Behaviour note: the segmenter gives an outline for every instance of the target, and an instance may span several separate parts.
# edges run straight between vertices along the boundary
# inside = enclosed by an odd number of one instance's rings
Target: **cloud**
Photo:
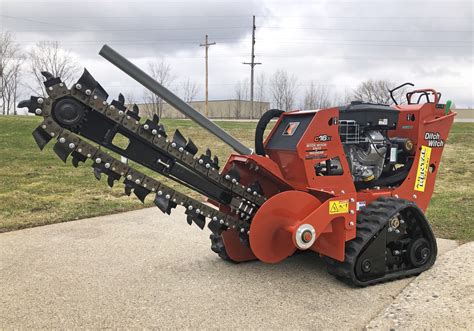
[[[270,0],[260,1],[133,1],[129,0],[107,1],[39,1],[3,0],[1,6],[2,28],[14,31],[23,47],[30,47],[37,40],[58,40],[75,54],[81,64],[87,66],[111,93],[130,89],[136,95],[142,95],[142,88],[96,54],[103,43],[107,43],[145,69],[148,61],[162,57],[169,63],[180,81],[189,77],[202,84],[204,80],[203,48],[198,46],[206,33],[218,44],[210,48],[210,98],[233,98],[235,82],[249,77],[249,67],[241,64],[250,58],[251,15],[257,15],[257,39],[256,48],[257,60],[264,64],[256,67],[256,72],[270,76],[275,70],[282,68],[297,76],[300,98],[311,81],[327,85],[336,93],[343,93],[366,79],[373,78],[388,79],[396,83],[412,81],[419,87],[432,87],[440,89],[444,95],[454,100],[458,106],[474,106],[472,2],[463,0],[447,1],[404,0],[394,1],[361,0],[293,1]]]

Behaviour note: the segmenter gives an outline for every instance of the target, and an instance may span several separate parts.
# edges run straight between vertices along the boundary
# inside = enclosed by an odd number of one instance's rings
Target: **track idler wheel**
[[[268,263],[277,263],[292,255],[298,249],[304,250],[309,248],[315,243],[316,235],[314,228],[309,224],[303,224],[295,228],[298,224],[321,205],[320,201],[312,195],[308,193],[299,191],[286,191],[273,196],[268,200],[259,208],[252,221],[250,229],[250,247],[257,258],[262,261]]]
[[[425,264],[430,260],[432,253],[429,242],[424,238],[419,238],[409,244],[408,249],[408,254],[410,262],[416,267],[419,267]]]

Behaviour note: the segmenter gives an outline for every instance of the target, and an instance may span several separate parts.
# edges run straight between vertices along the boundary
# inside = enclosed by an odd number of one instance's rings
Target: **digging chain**
[[[228,174],[221,174],[211,160],[205,156],[197,157],[174,142],[167,139],[163,127],[149,120],[144,123],[140,123],[137,111],[128,110],[121,104],[114,101],[110,104],[101,95],[78,84],[69,90],[58,77],[44,82],[49,98],[31,97],[28,106],[30,112],[43,117],[43,122],[35,131],[47,141],[53,138],[57,139],[54,149],[66,163],[67,156],[73,154],[73,165],[77,167],[79,162],[85,162],[88,158],[93,161],[94,172],[99,180],[101,173],[107,174],[110,187],[115,180],[124,179],[125,191],[128,195],[133,191],[142,202],[149,193],[156,193],[155,204],[164,212],[169,214],[171,209],[179,205],[184,207],[188,216],[188,223],[194,222],[202,229],[205,224],[205,217],[211,220],[208,225],[212,232],[217,234],[229,228],[234,229],[244,235],[248,235],[251,220],[257,209],[267,200],[261,194],[239,183],[237,179]],[[235,217],[227,214],[180,193],[160,182],[132,168],[80,138],[76,134],[60,125],[53,117],[52,108],[55,102],[65,97],[71,97],[87,107],[87,111],[99,113],[133,135],[152,146],[154,150],[167,155],[176,162],[205,178],[210,182],[231,193],[232,197],[229,206]],[[87,126],[88,122],[80,124],[80,127]]]

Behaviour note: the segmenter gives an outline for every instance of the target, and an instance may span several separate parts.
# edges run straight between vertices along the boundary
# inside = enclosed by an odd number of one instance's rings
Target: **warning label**
[[[428,170],[432,148],[426,146],[422,146],[421,149],[419,160],[416,177],[415,181],[414,190],[418,191],[423,192],[425,191],[425,187],[428,174]]]
[[[347,200],[336,200],[334,201],[330,201],[329,204],[329,214],[335,214],[348,213],[349,211],[349,201]]]

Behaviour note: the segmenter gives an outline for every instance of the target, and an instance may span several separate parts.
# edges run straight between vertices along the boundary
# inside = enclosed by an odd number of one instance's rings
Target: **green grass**
[[[40,152],[30,134],[41,121],[37,117],[0,117],[0,232],[7,231],[136,209],[144,207],[134,196],[128,197],[123,192],[123,185],[119,184],[110,190],[104,181],[96,181],[89,166],[81,166],[75,170],[70,164],[64,165],[56,156],[52,150],[53,143],[48,144],[44,151]],[[469,241],[474,239],[474,184],[472,180],[474,165],[474,123],[455,123],[451,132],[444,153],[438,176],[434,195],[428,211],[428,216],[438,237]],[[170,134],[178,127],[185,137],[191,137],[203,152],[207,146],[219,156],[222,165],[232,151],[229,147],[190,121],[180,120],[163,120],[164,124]],[[216,123],[249,146],[253,146],[255,122],[237,122],[223,121]],[[200,199],[198,194],[162,177],[158,178],[184,193]],[[150,175],[154,173],[133,164],[137,168]],[[144,205],[151,205],[151,194]]]
[[[474,239],[474,144],[474,123],[454,123],[453,127],[448,138],[447,144],[444,150],[435,187],[435,191],[427,211],[427,215],[438,237],[450,239],[455,239],[463,241],[470,241]]]

